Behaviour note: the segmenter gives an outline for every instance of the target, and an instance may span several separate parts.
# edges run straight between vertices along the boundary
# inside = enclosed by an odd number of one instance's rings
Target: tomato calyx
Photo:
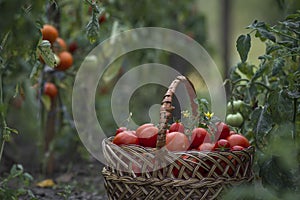
[[[215,144],[214,149],[214,150],[223,151],[229,150],[230,149],[230,145],[228,141],[229,140],[223,139],[218,140]]]

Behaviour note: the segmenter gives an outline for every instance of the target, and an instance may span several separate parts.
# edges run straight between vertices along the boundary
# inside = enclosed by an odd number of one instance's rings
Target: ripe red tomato
[[[180,132],[171,132],[166,135],[166,148],[170,151],[186,151],[189,147],[190,144],[189,143],[188,137],[184,134]]]
[[[207,129],[201,128],[195,128],[194,130],[193,128],[191,139],[191,143],[190,148],[196,148],[200,146],[203,142],[209,140],[209,136],[207,131],[205,130]]]
[[[135,135],[133,131],[124,131],[122,132],[121,132],[114,137],[113,142],[114,144],[119,145],[130,144],[134,144],[138,145],[139,144],[138,137]]]
[[[99,16],[98,20],[99,24],[104,23],[106,20],[106,16],[104,13],[103,15]]]
[[[158,128],[154,126],[149,126],[145,128],[143,128],[143,130],[138,132],[137,135],[137,136],[139,140],[140,145],[144,146],[145,147],[150,147],[155,148],[156,146],[158,132]]]
[[[46,82],[44,85],[44,94],[49,96],[51,98],[55,98],[57,96],[58,92],[57,87],[55,86],[56,85],[50,82]]]
[[[230,135],[227,139],[230,145],[230,147],[232,147],[238,145],[243,147],[246,148],[250,146],[250,144],[247,138],[242,135],[238,134],[232,134],[234,135]]]
[[[154,124],[150,123],[146,123],[140,126],[136,129],[136,134],[139,135],[140,135],[140,134],[145,128],[150,127],[154,127]]]
[[[115,135],[119,134],[119,133],[127,130],[127,128],[125,127],[119,127],[116,131]]]
[[[230,129],[228,125],[223,122],[219,122],[216,124],[217,130],[215,136],[215,141],[216,141],[220,139],[226,139],[230,134]]]
[[[70,43],[68,49],[69,52],[73,54],[78,48],[78,45],[76,41],[74,41]]]
[[[237,145],[233,146],[231,148],[232,151],[239,151],[244,150],[244,147]]]
[[[197,150],[202,151],[212,151],[214,147],[214,144],[210,143],[202,143],[197,149]]]
[[[218,140],[215,144],[214,149],[215,150],[223,151],[226,150],[230,148],[230,144],[229,144],[228,140],[224,139],[222,139]]]
[[[169,129],[169,132],[179,132],[184,133],[184,125],[180,122],[176,122],[172,124],[171,125]]]

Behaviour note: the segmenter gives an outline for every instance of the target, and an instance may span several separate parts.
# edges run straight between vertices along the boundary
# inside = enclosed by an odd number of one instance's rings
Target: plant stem
[[[2,108],[1,115],[1,122],[0,139],[0,161],[1,163],[3,151],[5,143],[5,141],[3,137],[5,135],[3,135],[5,131],[6,125],[5,117],[4,116],[4,112]],[[0,78],[0,106],[3,107],[3,101],[4,103],[3,96],[3,82],[2,75],[3,75],[1,71]]]
[[[296,134],[297,134],[296,130],[297,132],[296,128],[296,124],[297,110],[297,98],[294,98],[293,103],[294,103],[293,118],[293,131],[292,135],[293,133],[292,137],[294,141],[295,143],[296,141]]]

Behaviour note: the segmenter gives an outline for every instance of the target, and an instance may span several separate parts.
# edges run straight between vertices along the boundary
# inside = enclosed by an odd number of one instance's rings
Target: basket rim
[[[214,154],[218,153],[226,155],[227,154],[233,152],[246,152],[252,154],[254,154],[255,150],[255,146],[251,145],[249,147],[245,148],[242,150],[238,150],[234,151],[229,149],[228,150],[220,151],[215,150],[215,151],[206,150],[204,151],[194,150],[196,149],[181,151],[170,151],[166,150],[166,152],[174,154],[184,154],[188,152],[188,153],[205,154]],[[158,150],[157,148],[147,147],[141,146],[143,145],[129,144],[117,145],[112,142],[115,136],[111,136],[107,138],[106,138],[102,141],[102,145],[112,145],[117,148],[123,149],[125,148],[136,147],[140,148],[149,153],[154,152]]]

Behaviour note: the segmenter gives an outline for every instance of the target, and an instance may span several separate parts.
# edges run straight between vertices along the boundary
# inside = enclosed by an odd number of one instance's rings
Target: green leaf
[[[269,113],[267,111],[267,106],[266,106],[263,108],[259,107],[257,108],[252,112],[250,117],[254,133],[258,144],[264,144],[264,139],[267,134],[271,131],[273,124],[273,120]]]
[[[263,41],[266,39],[268,39],[274,42],[276,42],[276,38],[272,33],[267,30],[262,28],[255,29],[257,30],[256,36],[258,37]]]
[[[46,110],[49,111],[51,107],[51,98],[50,97],[46,95],[42,95],[41,99]]]
[[[267,68],[267,66],[264,61],[263,63],[261,63],[259,68],[254,74],[251,80],[253,82],[254,81],[263,75]]]
[[[275,91],[270,93],[268,100],[270,112],[272,116],[273,119],[278,123],[280,123],[288,121],[292,121],[293,112],[293,108],[292,99],[288,98],[288,95],[286,91],[282,90],[279,92]]]
[[[4,128],[10,132],[17,134],[19,133],[18,130],[8,127],[6,127]]]
[[[282,46],[268,43],[266,43],[266,54],[271,54],[273,52],[283,48]]]
[[[47,40],[42,40],[38,45],[37,50],[37,54],[41,56],[46,64],[51,67],[54,68],[57,64],[54,53],[53,52],[51,48],[51,45],[49,41]]]
[[[24,170],[22,165],[18,164],[14,164],[11,169],[10,172],[10,176],[15,177],[20,176],[23,172]]]
[[[93,3],[89,2],[92,8],[92,15],[89,22],[88,23],[86,27],[86,30],[87,36],[91,44],[95,43],[97,40],[99,36],[100,26],[98,20],[99,15],[103,12],[103,9],[99,9],[96,3],[94,1]]]
[[[262,179],[262,182],[265,187],[267,187],[271,188],[277,192],[288,192],[285,190],[292,190],[290,189],[294,187],[294,184],[292,180],[294,179],[293,175],[288,171],[283,169],[280,162],[278,157],[276,156],[272,156],[271,159],[266,160],[260,168],[260,172],[259,173]]]
[[[285,64],[285,60],[279,57],[280,58],[276,58],[273,62],[272,72],[272,76],[276,76],[281,70],[282,72],[282,68],[283,68]]]
[[[6,44],[8,37],[10,33],[11,32],[7,32],[1,42],[0,49],[0,54],[1,52],[4,48]]]
[[[272,40],[270,41],[276,42],[276,38],[270,30],[270,29],[269,25],[265,24],[264,22],[260,22],[256,20],[252,23],[252,24],[247,27],[248,28],[256,30],[256,32],[255,36],[260,38],[263,42],[264,41],[267,39]]]
[[[237,50],[240,56],[242,62],[245,62],[247,59],[248,55],[251,45],[251,38],[249,34],[245,35],[240,35],[237,40],[236,44]]]
[[[237,69],[237,66],[233,66],[235,67],[231,68],[230,75],[230,79],[234,82],[236,80],[241,79],[241,75],[238,73],[236,69]]]
[[[254,73],[253,70],[255,66],[254,65],[250,65],[246,63],[242,62],[244,63],[239,63],[237,66],[241,73],[242,72],[245,76],[246,74],[247,78],[251,78],[252,77]]]
[[[31,72],[30,75],[29,79],[30,77],[30,79],[37,78],[40,70],[42,69],[42,66],[40,62],[38,60],[33,67]]]

